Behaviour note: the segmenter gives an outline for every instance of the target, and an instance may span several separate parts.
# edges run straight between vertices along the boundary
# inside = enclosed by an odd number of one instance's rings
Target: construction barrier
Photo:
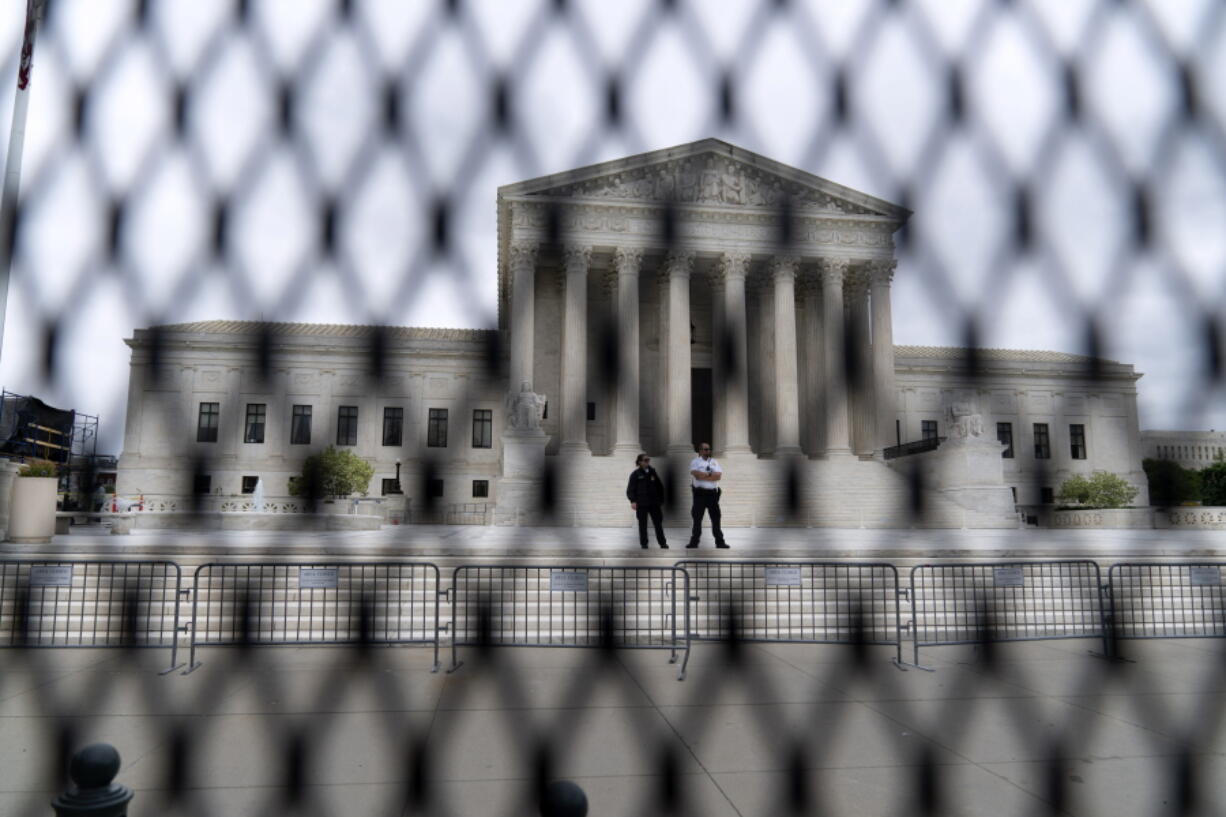
[[[1084,560],[1060,561],[932,564],[916,565],[910,572],[911,625],[914,639],[914,666],[919,666],[920,647],[990,642],[1083,638],[1101,638],[1107,651],[1100,569],[1095,562]]]
[[[1116,563],[1108,569],[1108,629],[1112,639],[1200,638],[1226,638],[1226,593],[1223,586],[1223,572],[1226,562],[1164,563]]]
[[[895,646],[897,663],[902,663],[900,593],[898,569],[887,563],[796,561],[723,561],[685,560],[675,563],[691,576],[690,616],[692,640],[726,640],[731,636],[730,623],[736,622],[736,638],[749,641],[828,644],[870,644]]]
[[[0,560],[0,647],[112,647],[170,648],[169,672],[177,668],[177,634],[179,630],[179,600],[181,592],[181,568],[170,561]]]
[[[567,565],[469,565],[455,568],[449,593],[452,604],[452,672],[459,667],[458,648],[463,646],[614,647],[621,649],[669,649],[671,664],[683,653],[678,680],[684,680],[690,650],[688,597],[690,588],[688,572],[678,567],[606,567]]]
[[[188,673],[201,665],[195,658],[199,645],[310,645],[366,643],[390,645],[424,644],[434,646],[434,671],[439,670],[439,612],[440,576],[438,567],[431,563],[379,562],[357,563],[262,563],[211,563],[200,566],[195,572],[192,591],[191,642]]]

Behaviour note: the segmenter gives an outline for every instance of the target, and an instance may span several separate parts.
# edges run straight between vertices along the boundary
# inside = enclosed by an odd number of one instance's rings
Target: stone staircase
[[[762,459],[752,455],[734,455],[718,458],[725,472],[721,507],[725,527],[935,528],[1013,528],[1018,525],[1014,515],[987,513],[960,506],[935,491],[924,491],[919,515],[914,512],[909,479],[882,462],[845,456],[822,459]],[[634,463],[623,458],[576,455],[561,455],[548,458],[554,471],[558,499],[551,522],[563,526],[632,526],[635,520],[623,493]],[[656,458],[653,463],[679,499],[666,508],[666,525],[689,525],[690,496],[687,458]],[[796,506],[790,510],[787,499],[789,480],[796,484]]]

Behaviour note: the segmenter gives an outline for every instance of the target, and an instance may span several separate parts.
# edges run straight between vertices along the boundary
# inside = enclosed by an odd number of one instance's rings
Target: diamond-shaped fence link
[[[167,364],[172,326],[231,315],[248,342],[228,390],[273,381],[292,357],[284,338],[328,315],[327,340],[357,351],[363,375],[353,394],[392,388],[395,356],[445,337],[425,327],[442,305],[479,330],[445,336],[473,360],[471,394],[413,437],[402,416],[383,415],[383,442],[403,447],[417,504],[396,520],[490,525],[494,504],[443,500],[448,430],[487,448],[495,427],[475,395],[502,391],[514,373],[511,225],[490,218],[493,184],[538,177],[695,138],[718,137],[784,156],[802,170],[845,173],[911,213],[892,239],[901,273],[894,295],[959,341],[953,362],[971,389],[991,376],[990,346],[1039,310],[1052,318],[1048,336],[1081,353],[1067,371],[1096,382],[1146,334],[1176,337],[1151,374],[1173,421],[1193,428],[1223,416],[1226,345],[1226,4],[1214,2],[983,0],[962,3],[645,0],[636,3],[332,0],[30,1],[26,17],[9,10],[0,53],[33,125],[9,141],[0,247],[6,301],[5,370],[106,416],[124,417],[127,362],[103,359],[96,339],[141,329],[155,432],[192,484],[138,508],[212,520],[258,500],[212,493],[206,478],[226,455],[201,454],[200,441],[264,442],[264,411],[200,410]],[[191,592],[158,561],[10,560],[0,564],[0,749],[28,783],[0,794],[3,813],[46,815],[74,751],[96,739],[122,746],[132,814],[529,814],[573,795],[557,779],[580,778],[594,801],[634,814],[1104,813],[1078,790],[1096,760],[1136,794],[1135,813],[1220,814],[1224,748],[1221,564],[1123,564],[1044,585],[1033,562],[915,567],[909,589],[898,585],[899,565],[784,560],[657,567],[447,564],[426,577],[328,552],[304,587],[297,562],[211,565],[230,585]],[[671,177],[626,179],[660,198],[638,226],[653,238],[649,261],[621,249],[609,260],[614,304],[621,265],[679,279],[738,276],[761,309],[745,318],[752,329],[770,323],[768,276],[794,278],[800,295],[823,276],[793,256],[810,201],[742,176],[713,196],[759,207],[782,251],[767,271],[749,258],[697,259],[686,203],[703,194],[701,167]],[[765,500],[727,523],[802,527],[828,517],[809,471],[780,456],[759,473]],[[835,527],[959,527],[926,487],[934,474],[903,464],[905,487]],[[591,249],[571,246],[585,228],[559,196],[534,209],[530,226],[557,283],[591,263]],[[855,397],[871,376],[870,322],[853,309],[824,361],[848,388],[852,420],[873,413]],[[549,456],[529,488],[557,544],[578,519],[568,465]],[[709,328],[721,378],[741,377],[773,413],[763,370],[728,313]],[[269,510],[326,520],[313,530],[341,531],[330,486],[307,471]],[[612,320],[593,327],[593,379],[604,394],[620,388],[627,330]],[[1013,659],[1005,640],[1055,639],[1068,633],[1104,639],[1104,658],[1054,646],[1038,669]],[[102,798],[116,760],[102,750],[77,762],[66,802]],[[928,677],[897,661],[907,645],[963,650]],[[557,625],[579,657],[554,665],[533,652]],[[824,442],[823,405],[800,404],[806,451]],[[318,424],[315,442],[358,436],[357,411]],[[686,655],[689,677],[629,649],[635,641]],[[201,671],[158,676],[179,655],[210,645]],[[465,664],[453,675],[431,673],[444,647],[465,646]],[[564,314],[537,315],[537,334],[566,334]],[[294,414],[291,434],[311,440],[311,413]],[[934,438],[895,447],[898,460],[940,443]],[[334,643],[328,648],[275,651],[268,642]],[[682,471],[662,461],[660,479],[671,493]],[[1026,491],[1052,484],[1042,458]],[[1160,647],[1129,662],[1130,649],[1151,637]],[[575,576],[602,589],[580,598]],[[542,683],[523,661],[544,661]],[[1165,653],[1173,636],[1194,646]]]

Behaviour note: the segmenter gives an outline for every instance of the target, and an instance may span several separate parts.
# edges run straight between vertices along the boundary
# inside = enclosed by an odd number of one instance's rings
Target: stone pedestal
[[[58,479],[51,477],[17,477],[12,488],[12,512],[8,525],[7,540],[23,544],[48,544],[55,532]]]
[[[545,450],[550,436],[538,429],[534,431],[514,432],[502,436],[503,475],[498,482],[495,512],[495,525],[535,524],[541,512],[541,498],[545,469]]]
[[[13,483],[20,467],[18,463],[6,459],[0,461],[0,541],[4,540],[7,536],[12,498]]]
[[[965,509],[987,517],[1011,517],[1016,515],[1011,492],[1005,483],[1003,475],[1002,443],[982,435],[947,440],[935,451],[922,455],[924,485]]]

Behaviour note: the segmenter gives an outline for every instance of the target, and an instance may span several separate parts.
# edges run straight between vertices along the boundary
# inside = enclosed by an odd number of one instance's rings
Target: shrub
[[[1214,506],[1226,506],[1226,462],[1219,462],[1205,468],[1200,472],[1201,482],[1201,495],[1204,504]]]
[[[292,494],[313,499],[334,496],[347,496],[354,493],[366,493],[374,471],[374,467],[350,451],[330,446],[323,451],[308,457],[304,463],[302,477],[290,480],[290,490]]]
[[[1148,480],[1151,505],[1164,507],[1176,506],[1186,502],[1197,502],[1202,500],[1202,482],[1201,471],[1183,468],[1176,462],[1169,460],[1145,459],[1143,465]]]
[[[54,463],[46,461],[30,461],[24,465],[18,473],[18,477],[58,477],[58,468]]]
[[[1127,506],[1135,497],[1138,491],[1125,480],[1117,475],[1104,471],[1095,471],[1089,476],[1076,475],[1067,479],[1061,486],[1056,497],[1061,503],[1072,503],[1085,508],[1117,508]]]

